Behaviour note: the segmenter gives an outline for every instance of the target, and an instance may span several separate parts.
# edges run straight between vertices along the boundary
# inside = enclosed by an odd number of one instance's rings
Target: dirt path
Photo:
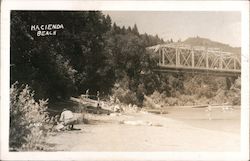
[[[220,131],[221,130],[213,130],[192,126],[189,124],[169,118],[163,116],[145,113],[139,113],[132,113],[120,116],[96,115],[92,118],[90,124],[86,124],[76,125],[76,127],[82,129],[79,131],[74,131],[60,132],[54,136],[50,136],[47,140],[48,143],[56,145],[54,150],[58,151],[240,151],[240,133]],[[157,126],[141,125],[139,126],[123,124],[118,123],[123,120],[128,121],[139,120],[152,122],[154,124],[160,124],[163,126]],[[213,122],[215,123],[219,121],[218,120]]]

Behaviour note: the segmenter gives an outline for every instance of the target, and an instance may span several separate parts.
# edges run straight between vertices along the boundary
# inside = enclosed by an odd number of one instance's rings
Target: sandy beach
[[[144,112],[132,113],[126,113],[119,115],[89,115],[89,124],[79,124],[74,127],[82,129],[78,131],[62,131],[48,137],[46,142],[53,146],[53,151],[122,151],[126,152],[133,151],[188,151],[212,151],[210,152],[236,151],[240,151],[240,109],[223,112],[219,109],[212,110],[212,120],[209,120],[204,108],[200,109],[192,109],[168,108],[169,113],[164,115],[158,115]],[[151,123],[151,125],[139,125],[121,124],[125,121],[138,121]]]

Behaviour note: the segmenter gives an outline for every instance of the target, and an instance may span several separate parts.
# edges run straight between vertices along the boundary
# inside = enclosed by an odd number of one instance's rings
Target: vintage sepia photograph
[[[11,11],[11,58],[10,65],[11,77],[10,100],[10,151],[31,151],[35,150],[56,151],[186,151],[240,151],[241,67],[241,34],[240,12],[183,12],[99,11]]]
[[[9,14],[9,70],[8,149],[8,153],[37,152],[161,152],[225,152],[240,153],[242,149],[242,111],[250,108],[242,106],[242,88],[249,88],[247,84],[242,84],[242,79],[250,79],[243,74],[242,61],[248,62],[248,57],[242,56],[242,12],[235,10],[230,11],[140,10],[104,10],[100,9],[80,10],[32,10],[12,9]]]

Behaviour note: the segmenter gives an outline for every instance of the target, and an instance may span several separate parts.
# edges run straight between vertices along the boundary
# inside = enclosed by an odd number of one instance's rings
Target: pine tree
[[[132,29],[132,33],[136,35],[139,35],[138,29],[136,24],[135,23]]]

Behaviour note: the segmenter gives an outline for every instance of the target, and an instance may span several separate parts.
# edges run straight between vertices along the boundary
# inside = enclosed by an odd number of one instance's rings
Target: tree
[[[35,12],[31,11],[27,12],[19,11],[12,11],[11,16],[11,83],[13,83],[17,80],[21,83],[27,83],[38,93],[36,97],[39,98],[49,97],[51,100],[59,98],[66,98],[72,95],[81,93],[87,89],[99,90],[105,84],[106,86],[105,78],[111,75],[107,65],[107,61],[105,47],[105,35],[111,28],[111,20],[109,16],[105,16],[100,12],[95,11],[77,12],[56,12],[44,11]],[[36,24],[49,24],[53,22],[64,25],[64,29],[57,32],[57,36],[37,37],[36,32],[30,31],[30,26]],[[111,87],[109,85],[103,89],[101,90],[107,90]]]
[[[135,23],[132,29],[132,33],[136,35],[139,35],[138,29],[136,24]]]
[[[106,38],[106,49],[109,50],[108,58],[110,66],[114,72],[114,83],[119,84],[119,88],[114,90],[116,96],[118,96],[121,91],[126,91],[127,94],[136,96],[137,100],[133,99],[133,102],[139,105],[142,105],[143,99],[142,95],[154,92],[160,85],[160,77],[158,77],[156,73],[153,72],[153,70],[156,66],[157,62],[157,56],[145,50],[149,45],[156,44],[161,41],[160,39],[146,34],[141,35],[137,32],[137,26],[133,27],[132,32],[129,26],[126,32],[119,32],[120,30],[118,26],[114,25],[113,28],[117,28],[111,30],[111,31]],[[120,96],[118,97],[122,99],[120,101],[125,100],[123,101],[128,102],[127,100],[132,100],[129,96],[124,97]],[[122,84],[129,84],[126,86],[122,86]],[[122,30],[125,30],[124,26]]]

